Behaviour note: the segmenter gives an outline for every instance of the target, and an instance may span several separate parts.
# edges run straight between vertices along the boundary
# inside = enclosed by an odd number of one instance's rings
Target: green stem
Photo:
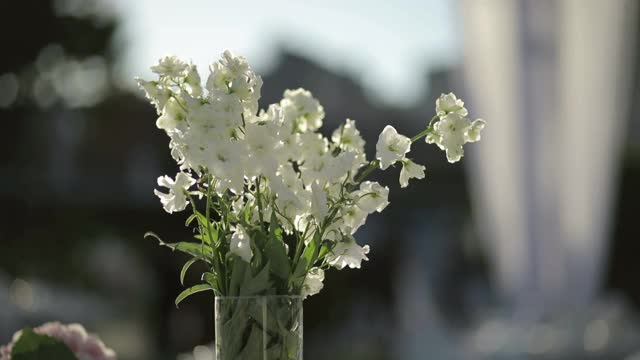
[[[374,160],[370,162],[368,167],[355,179],[355,183],[357,184],[359,183],[367,177],[371,172],[379,167],[379,162],[378,160]]]
[[[276,211],[274,212],[279,215],[287,221],[293,230],[293,232],[296,237],[296,239],[299,239],[299,235],[297,231],[296,230],[295,224],[285,215],[280,211],[275,202],[275,199],[272,203],[272,211]]]
[[[427,128],[431,128],[436,119],[440,118],[439,117],[437,114],[433,116],[430,121]]]
[[[256,191],[257,197],[256,195],[258,206],[258,214],[260,222],[260,226],[261,228],[264,226],[263,211],[261,196],[260,191],[260,180],[261,176],[258,176],[256,180]]]
[[[225,287],[225,276],[221,272],[221,268],[218,257],[219,249],[218,244],[214,244],[211,235],[212,233],[210,216],[211,200],[211,189],[213,185],[213,182],[209,175],[207,177],[207,181],[206,208],[205,213],[206,221],[207,233],[209,237],[209,242],[211,243],[212,247],[216,249],[216,253],[213,256],[213,262],[215,273],[217,274],[221,281],[220,287],[224,289]],[[219,235],[218,238],[219,241]]]
[[[429,133],[431,129],[427,129],[421,132],[412,138],[411,137],[411,142],[414,142],[420,139],[425,136]]]
[[[299,259],[302,253],[303,245],[310,223],[307,223],[305,230],[302,236],[303,237],[297,236],[297,231],[294,230],[298,239],[297,238],[297,242],[295,252],[293,259],[293,262],[292,271],[295,271],[296,268],[298,263],[299,263]]]
[[[420,139],[433,132],[433,125],[434,121],[438,118],[438,115],[434,115],[431,119],[428,125],[427,129],[426,129],[415,136],[411,138],[411,142],[414,142]]]

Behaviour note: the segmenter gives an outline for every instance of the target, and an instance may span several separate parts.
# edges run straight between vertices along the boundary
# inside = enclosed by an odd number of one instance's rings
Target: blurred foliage
[[[77,360],[76,356],[71,351],[65,344],[49,336],[36,334],[31,328],[25,328],[22,333],[19,339],[13,347],[11,356],[13,360],[38,360],[45,359],[68,360]]]

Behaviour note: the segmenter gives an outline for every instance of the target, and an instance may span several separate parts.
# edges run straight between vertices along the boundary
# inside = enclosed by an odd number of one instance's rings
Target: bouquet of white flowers
[[[391,126],[386,126],[380,135],[376,148],[376,159],[368,161],[364,149],[365,144],[353,120],[348,119],[327,138],[319,133],[325,113],[321,104],[306,89],[286,90],[282,101],[259,111],[259,102],[262,80],[252,70],[245,59],[225,50],[220,59],[209,67],[211,71],[203,88],[196,66],[172,56],[162,58],[152,69],[159,79],[151,81],[137,80],[160,115],[155,125],[167,133],[172,156],[180,167],[174,179],[165,175],[158,179],[158,185],[167,188],[168,192],[155,191],[166,211],[172,213],[190,208],[193,213],[185,223],[196,227],[195,242],[166,243],[154,234],[161,244],[193,256],[182,268],[181,281],[191,265],[199,261],[206,263],[208,271],[201,275],[203,283],[187,289],[176,298],[176,305],[190,294],[211,290],[218,297],[285,295],[311,296],[323,288],[324,271],[330,268],[359,268],[369,252],[369,246],[360,246],[353,237],[371,213],[382,211],[388,204],[388,188],[365,179],[374,170],[400,165],[400,185],[405,188],[411,178],[423,179],[425,169],[408,158],[412,143],[423,138],[445,150],[449,162],[456,162],[462,157],[464,143],[477,141],[485,124],[483,120],[470,121],[463,102],[451,93],[441,95],[436,104],[436,114],[419,134],[411,138],[401,135]]]

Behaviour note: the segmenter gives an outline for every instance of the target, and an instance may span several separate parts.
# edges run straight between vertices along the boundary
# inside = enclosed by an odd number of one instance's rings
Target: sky
[[[114,0],[123,21],[118,39],[125,49],[119,68],[121,79],[130,79],[135,76],[152,76],[148,68],[161,56],[171,54],[192,60],[204,72],[223,50],[228,49],[237,54],[245,56],[259,73],[267,73],[274,64],[279,48],[283,46],[332,70],[346,73],[362,83],[369,94],[377,100],[398,105],[411,104],[421,95],[425,79],[425,70],[435,66],[457,62],[460,56],[455,4],[454,0],[410,0],[380,1],[374,0],[276,1],[158,0]]]

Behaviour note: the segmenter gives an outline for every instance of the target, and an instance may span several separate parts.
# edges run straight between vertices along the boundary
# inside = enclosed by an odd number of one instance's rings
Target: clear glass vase
[[[302,360],[303,336],[303,299],[299,296],[257,296],[253,297],[215,297],[215,344],[216,360]]]

